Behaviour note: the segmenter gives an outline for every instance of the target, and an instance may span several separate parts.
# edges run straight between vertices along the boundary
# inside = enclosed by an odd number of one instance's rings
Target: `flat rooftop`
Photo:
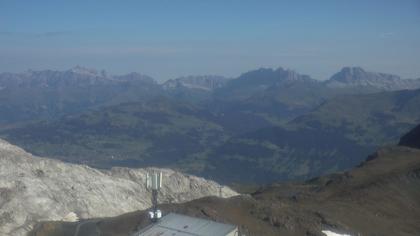
[[[237,226],[226,224],[204,219],[187,216],[173,213],[169,213],[163,217],[156,223],[150,225],[134,235],[139,236],[217,236],[236,235],[234,234],[237,230]]]

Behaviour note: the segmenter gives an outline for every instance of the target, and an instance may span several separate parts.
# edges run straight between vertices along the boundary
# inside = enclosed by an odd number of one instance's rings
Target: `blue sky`
[[[261,67],[286,67],[322,80],[327,78],[344,66],[360,66],[368,70],[392,73],[408,78],[420,78],[420,0],[339,0],[299,1],[229,0],[219,1],[181,0],[119,1],[115,0],[89,1],[42,1],[0,0],[0,71],[20,72],[29,69],[68,69],[78,64],[99,69],[104,69],[113,74],[118,74],[135,71],[150,75],[160,80],[191,74],[218,74],[228,76],[237,76],[243,72]]]

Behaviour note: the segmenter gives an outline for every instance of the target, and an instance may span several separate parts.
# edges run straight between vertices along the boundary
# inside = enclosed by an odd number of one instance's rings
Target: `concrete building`
[[[143,229],[139,232],[134,235],[136,236],[237,236],[239,235],[237,226],[231,225],[193,217],[173,213],[169,213],[163,217],[156,223],[150,225]]]

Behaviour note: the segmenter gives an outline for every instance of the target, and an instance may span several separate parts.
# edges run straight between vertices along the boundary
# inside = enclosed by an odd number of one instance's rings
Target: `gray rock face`
[[[159,202],[164,203],[175,202],[181,202],[212,195],[219,195],[220,188],[223,197],[230,197],[238,194],[229,188],[205,179],[183,174],[169,169],[141,169],[115,168],[108,171],[94,169],[87,166],[64,163],[59,161],[42,158],[33,156],[23,150],[0,139],[0,235],[25,235],[39,221],[67,219],[70,214],[74,218],[73,212],[80,218],[115,216],[128,212],[147,208],[151,206],[151,194],[145,187],[145,176],[148,171],[154,170],[163,172],[164,185],[159,196]]]
[[[415,89],[420,88],[420,79],[402,79],[398,76],[389,74],[380,73],[368,72],[359,67],[344,67],[341,71],[333,75],[326,83],[327,86],[333,88],[352,88],[369,87],[375,89],[386,91],[398,90],[409,89]]]
[[[162,86],[164,89],[168,90],[180,88],[198,89],[203,90],[210,91],[224,86],[224,85],[230,80],[226,78],[221,76],[211,75],[206,75],[204,76],[193,76],[181,77],[176,79],[172,79],[165,82]]]

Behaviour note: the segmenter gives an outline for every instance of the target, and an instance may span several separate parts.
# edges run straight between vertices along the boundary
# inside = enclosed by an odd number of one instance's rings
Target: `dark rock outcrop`
[[[405,135],[400,139],[399,145],[404,146],[420,149],[420,125],[419,125],[413,129]]]

